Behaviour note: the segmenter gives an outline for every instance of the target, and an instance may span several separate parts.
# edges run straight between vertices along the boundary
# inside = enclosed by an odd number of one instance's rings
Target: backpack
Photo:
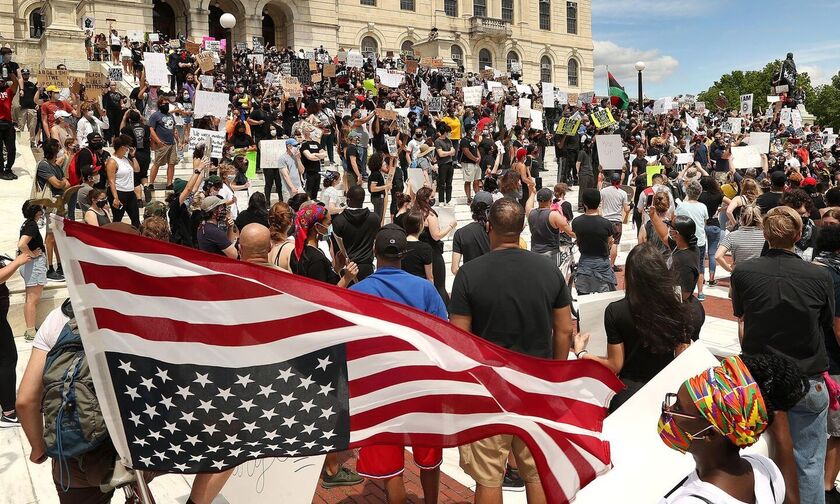
[[[66,465],[66,459],[77,457],[93,450],[110,439],[96,394],[80,334],[73,318],[63,328],[55,345],[47,354],[44,368],[43,381],[42,409],[44,417],[44,439],[48,455]]]
[[[73,186],[81,184],[81,173],[77,161],[80,154],[83,150],[87,150],[90,152],[92,160],[92,166],[95,171],[96,169],[98,160],[95,152],[87,148],[84,148],[75,153],[67,166],[66,175],[71,186]]]

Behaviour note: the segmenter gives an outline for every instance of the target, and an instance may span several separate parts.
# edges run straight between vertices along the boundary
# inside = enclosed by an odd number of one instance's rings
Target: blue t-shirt
[[[400,269],[385,267],[377,269],[374,273],[358,283],[353,285],[350,289],[401,303],[447,320],[448,316],[446,308],[440,295],[432,283],[425,279],[415,276]]]

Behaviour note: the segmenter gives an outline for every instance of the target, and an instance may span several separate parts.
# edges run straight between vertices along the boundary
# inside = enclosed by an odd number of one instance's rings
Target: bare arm
[[[31,254],[21,253],[11,262],[2,268],[0,268],[0,283],[6,282],[18,268],[22,266],[31,260],[33,256]],[[39,250],[34,256],[40,255],[41,251]]]
[[[453,275],[457,275],[460,266],[462,254],[457,252],[452,251],[451,267],[451,271]]]
[[[43,422],[40,410],[43,387],[43,372],[47,353],[41,349],[33,348],[19,388],[15,407],[22,427],[32,449],[30,456],[30,461],[40,464],[47,459],[46,448],[43,436]]]
[[[667,225],[663,221],[656,211],[652,205],[649,210],[649,214],[651,222],[655,231],[660,238],[662,242],[667,244],[669,240],[669,230]]]
[[[553,327],[554,349],[554,360],[567,360],[569,352],[572,345],[574,325],[572,319],[570,305],[562,308],[553,310]]]
[[[715,254],[715,259],[720,266],[726,271],[731,273],[735,266],[726,258],[727,248],[721,245],[718,248]]]

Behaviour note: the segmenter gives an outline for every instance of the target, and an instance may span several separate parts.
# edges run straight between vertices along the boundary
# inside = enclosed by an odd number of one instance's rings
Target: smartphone
[[[649,208],[652,204],[654,195],[652,194],[648,194],[646,200],[645,208]]]

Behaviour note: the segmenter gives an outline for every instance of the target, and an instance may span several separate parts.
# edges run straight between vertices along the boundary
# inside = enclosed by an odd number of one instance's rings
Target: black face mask
[[[96,202],[96,206],[100,208],[104,208],[106,206],[107,202],[107,200],[97,200]]]
[[[168,104],[166,105],[160,105],[159,107],[159,111],[163,114],[168,114],[169,112],[169,106]]]
[[[104,147],[104,143],[100,141],[101,142],[90,142],[89,145],[90,149],[97,151],[102,149]]]
[[[269,112],[271,108],[269,104],[265,104],[262,106],[262,110],[266,112]]]

